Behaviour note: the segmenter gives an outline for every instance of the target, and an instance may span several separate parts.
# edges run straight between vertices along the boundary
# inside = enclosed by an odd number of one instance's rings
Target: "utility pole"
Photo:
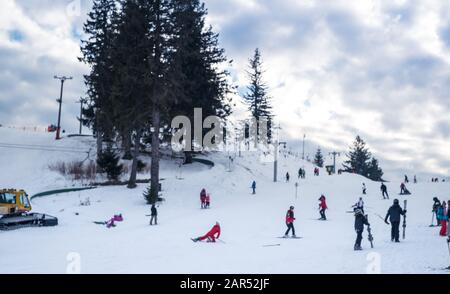
[[[278,166],[278,158],[279,146],[282,145],[286,148],[286,142],[278,142],[278,139],[275,143],[275,148],[274,165],[274,182],[277,182]]]
[[[63,96],[64,84],[66,80],[70,80],[74,79],[71,77],[67,77],[63,76],[64,77],[59,77],[55,75],[54,78],[61,81],[61,84],[60,99],[56,101],[59,103],[58,121],[57,125],[56,140],[60,140],[61,138],[60,133],[61,135],[61,120],[62,102]]]
[[[340,154],[340,153],[335,151],[333,152],[332,152],[329,154],[333,156],[334,175],[335,173],[336,175],[336,157],[341,155]]]
[[[305,144],[306,134],[304,134],[303,139],[303,149],[302,156],[302,160],[305,160]]]
[[[83,105],[87,102],[86,99],[80,98],[79,102],[76,103],[80,103],[80,117],[78,118],[80,122],[79,131],[79,135],[82,135],[82,131],[83,115]]]

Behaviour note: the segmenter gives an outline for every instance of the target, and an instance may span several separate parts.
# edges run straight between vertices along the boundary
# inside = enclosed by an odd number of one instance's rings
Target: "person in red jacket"
[[[326,202],[326,198],[323,194],[319,199],[320,202],[319,207],[321,217],[320,220],[327,220],[325,212],[328,208]]]
[[[192,239],[192,241],[197,242],[207,240],[207,242],[210,242],[215,243],[217,238],[218,239],[219,239],[221,234],[221,228],[219,223],[217,221],[216,224],[205,236]]]
[[[210,207],[211,201],[211,197],[209,193],[208,193],[205,199],[205,209],[209,209]]]
[[[207,196],[206,189],[202,189],[201,193],[200,194],[201,205],[201,209],[205,209],[206,207],[206,198]]]
[[[292,237],[296,237],[294,225],[294,221],[296,220],[294,214],[294,206],[291,206],[286,215],[286,224],[288,228],[288,229],[285,234],[285,238],[287,238],[291,230],[292,230]]]

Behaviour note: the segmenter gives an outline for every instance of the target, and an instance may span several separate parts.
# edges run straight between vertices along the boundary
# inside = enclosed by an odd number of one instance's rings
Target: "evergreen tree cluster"
[[[379,166],[377,159],[373,157],[366,146],[366,144],[360,136],[357,136],[355,141],[350,149],[349,153],[347,155],[348,159],[343,166],[346,172],[355,173],[361,175],[370,179],[374,181],[382,181],[383,174],[384,174],[382,170]]]
[[[183,115],[193,118],[194,108],[202,108],[204,116],[215,115],[225,119],[231,112],[230,101],[228,95],[232,89],[228,81],[229,72],[219,69],[227,61],[223,49],[219,47],[218,36],[205,23],[207,11],[203,3],[198,0],[94,0],[92,10],[84,27],[87,38],[82,40],[80,61],[90,66],[91,71],[85,78],[87,92],[84,124],[92,128],[97,139],[97,151],[99,158],[103,153],[103,142],[120,142],[120,146],[124,151],[124,158],[133,160],[129,184],[130,189],[136,187],[136,174],[139,167],[139,154],[141,142],[150,142],[152,151],[151,175],[152,183],[152,199],[156,201],[159,178],[160,144],[169,139],[171,121],[174,116]]]

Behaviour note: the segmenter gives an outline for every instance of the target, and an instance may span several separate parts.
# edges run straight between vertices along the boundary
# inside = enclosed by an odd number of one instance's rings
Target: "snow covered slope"
[[[146,215],[150,212],[142,196],[145,184],[132,191],[122,187],[111,187],[38,199],[33,202],[35,211],[47,213],[59,217],[60,225],[54,228],[32,228],[9,232],[0,232],[0,273],[65,273],[72,253],[80,254],[81,273],[348,273],[366,273],[379,258],[381,273],[442,273],[438,269],[450,265],[449,252],[444,238],[439,237],[437,228],[430,228],[432,198],[448,199],[449,183],[421,183],[407,187],[414,193],[407,198],[397,196],[400,183],[388,183],[388,189],[392,198],[409,199],[407,239],[399,244],[390,243],[390,229],[376,214],[384,216],[392,202],[380,198],[379,185],[355,175],[328,176],[312,177],[312,166],[292,157],[280,158],[280,180],[288,170],[294,179],[300,166],[306,166],[307,180],[300,180],[298,198],[295,197],[295,179],[289,183],[272,181],[273,164],[262,162],[257,154],[244,154],[242,158],[237,157],[230,173],[228,158],[229,154],[214,154],[207,157],[217,165],[211,169],[199,164],[183,167],[182,176],[183,180],[179,180],[180,170],[175,162],[163,161],[161,175],[164,179],[163,184],[165,203],[159,207],[159,226],[150,227]],[[86,153],[68,153],[57,151],[0,148],[0,186],[22,188],[32,194],[54,188],[63,188],[74,184],[48,170],[49,163],[61,160],[85,159]],[[0,143],[37,145],[88,150],[93,146],[93,140],[76,138],[54,142],[51,135],[20,132],[0,128]],[[375,239],[375,249],[370,249],[365,231],[362,252],[353,252],[353,246],[356,235],[353,228],[354,218],[352,214],[346,213],[361,195],[361,186],[364,181],[369,191],[365,199]],[[217,220],[221,223],[223,233],[221,238],[225,243],[193,243],[190,238],[204,235]],[[286,229],[284,220],[287,209],[292,205],[296,207],[296,230],[300,240],[280,239]],[[103,221],[120,212],[126,220],[113,229],[95,225],[92,221]],[[318,221],[318,199],[321,194],[327,195],[329,209],[327,222]],[[199,191],[204,187],[212,194],[212,210],[200,210]],[[258,182],[257,195],[251,195],[250,185],[253,180]],[[79,206],[80,201],[89,197],[92,205],[88,207]]]

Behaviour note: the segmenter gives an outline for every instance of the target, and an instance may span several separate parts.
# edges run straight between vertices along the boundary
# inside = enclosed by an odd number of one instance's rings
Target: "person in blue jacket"
[[[256,193],[256,181],[253,181],[252,186],[251,187],[253,191],[253,195],[257,194]]]

